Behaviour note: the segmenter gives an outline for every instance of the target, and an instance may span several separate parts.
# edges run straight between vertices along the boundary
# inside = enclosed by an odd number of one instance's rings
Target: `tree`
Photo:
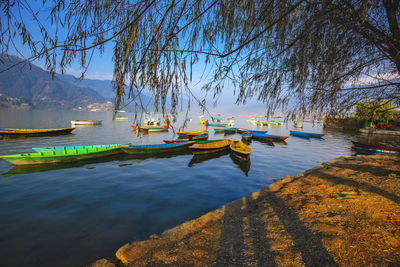
[[[245,103],[248,98],[256,97],[265,103],[268,114],[279,108],[288,109],[290,115],[342,114],[350,110],[359,100],[367,98],[378,101],[387,99],[400,107],[400,83],[398,78],[400,73],[400,55],[399,2],[395,0],[370,1],[366,0],[309,1],[301,0],[207,0],[183,0],[161,1],[148,0],[126,1],[82,1],[78,0],[43,2],[55,31],[51,32],[40,20],[41,15],[26,0],[1,1],[0,6],[2,11],[0,47],[3,52],[7,51],[18,34],[33,53],[30,59],[46,57],[47,67],[53,73],[58,65],[63,71],[73,60],[79,59],[83,68],[90,63],[90,55],[95,50],[103,51],[105,43],[114,42],[114,77],[118,108],[122,96],[126,94],[140,105],[140,91],[147,90],[153,91],[156,107],[161,106],[162,113],[166,111],[167,96],[171,99],[170,111],[175,114],[181,96],[186,93],[191,94],[190,85],[194,65],[200,65],[212,72],[211,78],[204,83],[203,89],[218,96],[223,90],[234,89],[237,103]],[[35,40],[28,26],[28,20],[17,14],[30,14],[41,33],[41,39]],[[206,104],[198,98],[199,105]],[[366,84],[361,82],[370,79]]]
[[[371,123],[386,122],[394,118],[395,113],[395,109],[393,107],[392,103],[388,101],[372,101],[368,100],[358,102],[356,107],[355,114],[358,119],[369,121]]]

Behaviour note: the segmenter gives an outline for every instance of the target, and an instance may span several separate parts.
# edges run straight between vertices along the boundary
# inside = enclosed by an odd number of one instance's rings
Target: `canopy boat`
[[[122,110],[118,110],[120,111],[117,111],[113,117],[113,120],[119,121],[123,121],[128,120],[128,117],[125,116],[120,113],[124,113],[127,111]]]
[[[385,152],[389,153],[394,152],[400,152],[400,148],[399,147],[391,146],[380,144],[372,144],[363,142],[351,141],[354,145],[355,147],[362,148],[366,148],[374,150],[377,150],[377,152]]]
[[[235,156],[241,159],[248,159],[250,154],[252,151],[252,149],[248,146],[242,142],[238,140],[234,139],[232,139],[230,146],[231,153]]]
[[[189,147],[191,150],[193,154],[203,154],[214,153],[226,150],[228,150],[231,142],[231,140],[224,140],[215,142],[207,143],[203,143],[195,144]]]
[[[145,145],[133,145],[131,144],[127,146],[120,146],[121,150],[128,154],[141,155],[161,154],[174,153],[174,152],[186,149],[191,145],[195,143],[194,141],[186,141],[188,142],[171,143],[167,144]]]
[[[248,120],[248,122],[253,124],[257,124],[258,122],[257,118],[250,118],[252,119]]]
[[[268,122],[264,121],[257,121],[257,123],[256,124],[260,126],[269,126],[270,124]]]
[[[207,117],[203,116],[200,116],[200,124],[206,124],[208,121]]]
[[[208,133],[204,133],[204,134],[197,135],[192,137],[190,140],[195,141],[200,140],[204,140],[208,139]]]
[[[0,156],[1,158],[10,162],[16,165],[35,164],[61,163],[77,161],[109,156],[121,153],[120,146],[118,145],[111,145],[107,146],[77,149],[51,150],[46,150],[42,152],[30,153],[11,155]]]
[[[237,128],[237,132],[240,133],[248,132],[253,133],[266,133],[269,131],[265,130],[252,130],[240,128]]]
[[[291,130],[290,133],[290,135],[301,137],[309,138],[311,137],[320,138],[324,136],[326,134],[314,133],[307,132],[295,131]]]
[[[210,123],[206,122],[206,126],[212,126],[223,127],[227,126],[227,123]]]
[[[215,122],[222,122],[222,118],[216,117],[212,117],[212,121]]]
[[[268,123],[274,125],[283,125],[283,121],[279,120],[269,120]]]
[[[100,120],[71,120],[71,125],[101,125],[102,123],[102,121]]]
[[[194,131],[180,132],[175,133],[180,137],[178,138],[189,138],[194,136],[203,134],[207,133],[208,135],[208,131],[206,130],[198,130]]]
[[[224,128],[224,133],[227,134],[233,134],[237,132],[237,128],[231,127],[229,128]]]
[[[2,131],[0,131],[0,136],[1,134],[3,138],[16,137],[21,137],[40,136],[57,135],[66,134],[70,134],[75,128],[73,127],[71,128],[67,128],[47,129],[24,129],[6,128]]]
[[[269,141],[282,141],[288,138],[288,136],[271,135],[269,134],[262,133],[252,132],[252,137],[253,139]]]
[[[227,126],[230,127],[234,127],[235,125],[234,119],[228,119],[228,121]]]
[[[252,133],[250,132],[243,132],[242,135],[243,140],[248,141],[250,141],[252,138]]]
[[[92,145],[74,146],[57,146],[41,147],[37,147],[31,148],[37,152],[42,152],[57,151],[70,150],[96,148],[104,148],[117,147],[125,145],[128,145],[126,144],[109,144],[105,145]]]

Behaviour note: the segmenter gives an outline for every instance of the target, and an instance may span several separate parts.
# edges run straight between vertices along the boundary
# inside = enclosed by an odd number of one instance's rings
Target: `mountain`
[[[23,61],[18,57],[1,54],[0,57],[0,106],[11,107],[15,107],[15,103],[21,106],[39,109],[54,108],[71,109],[80,107],[85,108],[89,105],[95,103],[105,103],[107,99],[94,90],[86,86],[77,86],[72,83],[67,82],[57,77],[52,78],[49,72],[42,69],[32,64],[20,63]],[[9,68],[14,65],[15,67]]]

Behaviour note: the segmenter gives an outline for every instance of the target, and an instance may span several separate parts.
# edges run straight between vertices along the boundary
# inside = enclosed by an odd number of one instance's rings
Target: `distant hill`
[[[7,107],[15,107],[15,103],[20,103],[25,107],[27,106],[38,109],[55,108],[69,109],[81,107],[87,107],[89,104],[106,102],[108,99],[89,87],[85,86],[77,86],[57,77],[53,79],[48,72],[32,64],[26,64],[22,63],[4,72],[0,72],[0,106]],[[0,71],[8,68],[13,65],[20,63],[22,60],[17,57],[0,54]],[[6,102],[13,102],[13,106]]]

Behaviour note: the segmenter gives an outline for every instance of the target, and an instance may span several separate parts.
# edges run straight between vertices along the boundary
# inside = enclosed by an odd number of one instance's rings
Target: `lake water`
[[[290,136],[285,143],[268,144],[254,141],[250,145],[253,150],[250,164],[243,164],[233,159],[229,154],[198,160],[191,154],[176,155],[172,157],[137,159],[127,156],[120,156],[82,163],[21,168],[16,167],[0,159],[0,256],[3,266],[84,266],[100,258],[112,256],[118,248],[128,242],[145,239],[149,236],[220,207],[225,204],[271,184],[275,179],[290,175],[295,175],[326,161],[340,156],[352,154],[350,139],[355,137],[332,131],[325,131],[324,139],[306,139]],[[70,120],[83,119],[103,120],[102,126],[79,126],[69,135],[0,140],[0,155],[32,152],[31,147],[123,143],[146,144],[159,144],[164,139],[176,138],[171,131],[137,136],[130,128],[131,121],[111,121],[112,113],[76,112],[0,110],[0,128],[53,128],[70,127]],[[289,135],[293,124],[289,123],[282,126],[263,127],[273,134]],[[257,129],[246,121],[249,114],[235,115],[237,127]],[[323,132],[322,125],[304,122],[304,131]],[[186,129],[193,130],[200,129],[198,114],[194,114]],[[210,139],[224,139],[224,134],[214,134],[213,128],[209,127]],[[183,123],[183,118],[174,124],[176,131]],[[240,140],[240,135],[228,135]]]

